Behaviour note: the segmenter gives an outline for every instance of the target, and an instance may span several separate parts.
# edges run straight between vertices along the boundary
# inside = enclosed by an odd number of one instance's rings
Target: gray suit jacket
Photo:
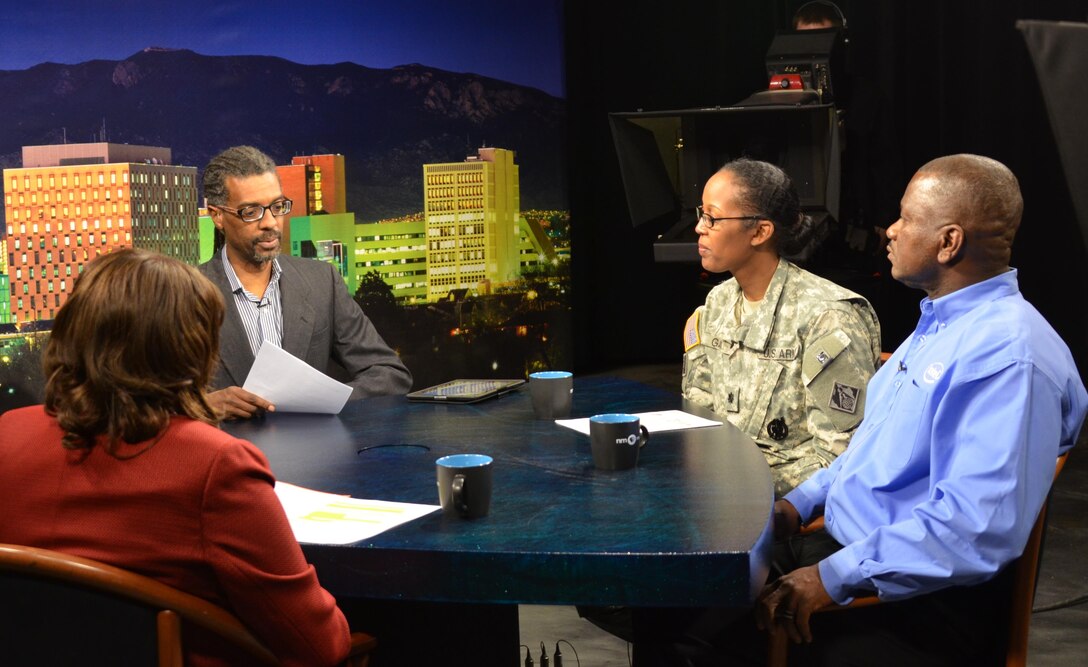
[[[280,281],[283,322],[282,348],[317,369],[345,382],[353,387],[352,399],[372,396],[405,394],[411,386],[411,375],[398,356],[387,345],[358,305],[348,293],[342,278],[331,265],[309,259],[280,255],[278,259],[282,270]],[[225,300],[226,310],[220,336],[220,365],[213,382],[213,389],[243,385],[255,359],[252,352],[223,267],[220,251],[198,269],[221,290]]]

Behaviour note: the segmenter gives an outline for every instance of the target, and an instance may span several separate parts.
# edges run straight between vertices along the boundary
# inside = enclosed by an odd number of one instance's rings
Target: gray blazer
[[[395,353],[391,350],[348,292],[342,278],[331,265],[314,260],[282,255],[278,258],[282,270],[280,281],[283,324],[282,348],[317,369],[353,386],[352,399],[381,395],[403,395],[411,388],[411,374]],[[223,267],[220,250],[207,262],[197,268],[221,290],[225,300],[226,310],[220,336],[220,366],[213,380],[213,389],[243,385],[255,359],[252,352]]]

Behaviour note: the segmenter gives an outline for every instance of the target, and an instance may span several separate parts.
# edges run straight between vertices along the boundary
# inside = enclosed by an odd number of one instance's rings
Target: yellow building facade
[[[427,244],[427,300],[436,301],[447,297],[451,290],[466,289],[486,293],[493,287],[514,281],[519,273],[520,209],[519,175],[513,151],[499,148],[482,148],[463,163],[424,164],[424,221]]]

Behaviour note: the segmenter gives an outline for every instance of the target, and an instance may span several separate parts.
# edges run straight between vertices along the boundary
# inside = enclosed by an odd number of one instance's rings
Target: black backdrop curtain
[[[567,1],[567,92],[570,108],[570,164],[575,308],[575,361],[578,371],[600,370],[620,365],[680,360],[682,324],[720,276],[706,276],[695,261],[687,265],[653,263],[652,243],[663,228],[631,227],[606,119],[609,111],[677,109],[732,104],[766,85],[763,58],[776,30],[787,28],[792,11],[802,3],[781,0],[577,2]],[[856,2],[839,2],[848,20],[853,64],[869,86],[877,86],[889,109],[880,122],[890,125],[899,166],[884,177],[897,200],[914,170],[934,157],[963,151],[987,155],[1006,163],[1019,178],[1026,202],[1025,216],[1014,247],[1013,265],[1020,270],[1021,289],[1071,346],[1083,376],[1088,368],[1088,338],[1084,312],[1088,304],[1086,255],[1037,80],[1023,39],[1014,26],[1017,19],[1086,21],[1088,2],[1065,0],[989,0]],[[892,285],[886,278],[866,287],[885,329],[885,348],[894,347],[911,332],[922,293]],[[885,221],[871,221],[885,227],[895,221],[895,199]]]

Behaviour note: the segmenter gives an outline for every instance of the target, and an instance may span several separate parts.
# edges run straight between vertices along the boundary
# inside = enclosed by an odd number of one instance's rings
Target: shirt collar
[[[789,275],[789,262],[781,257],[778,265],[756,311],[752,315],[751,321],[747,322],[741,327],[747,329],[743,334],[744,345],[750,349],[763,351],[768,344],[778,310],[778,304]],[[738,293],[738,299],[744,299],[743,293]]]
[[[220,254],[226,276],[231,288],[231,292],[235,294],[244,289],[234,269],[227,256],[226,248],[223,248]],[[272,274],[270,280],[270,284],[275,283],[277,284],[281,273],[281,268],[277,257],[272,260]]]
[[[1003,273],[988,279],[960,289],[934,300],[926,296],[920,304],[924,313],[929,303],[937,322],[947,324],[982,304],[1018,293],[1017,269],[1012,268]]]

